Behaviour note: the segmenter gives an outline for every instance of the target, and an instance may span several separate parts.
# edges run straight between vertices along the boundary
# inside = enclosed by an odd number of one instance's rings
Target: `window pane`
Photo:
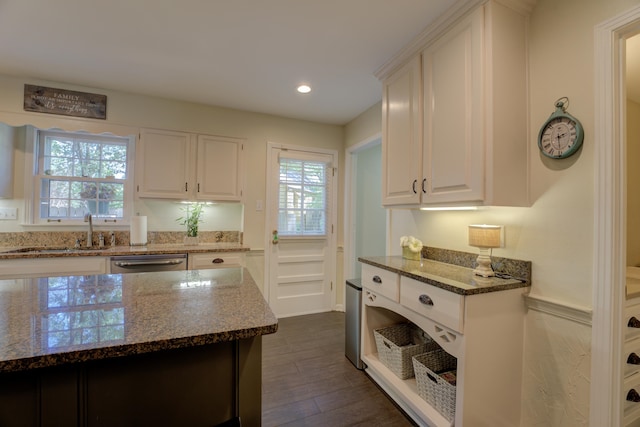
[[[326,164],[322,162],[315,162],[280,158],[280,165],[279,205],[278,224],[279,233],[283,235],[322,235],[326,234],[327,185]]]
[[[86,212],[99,216],[122,218],[124,214],[125,188],[125,181],[127,177],[127,160],[128,138],[107,137],[101,135],[69,134],[41,131],[40,160],[39,165],[42,165],[40,196],[40,218],[47,218],[51,216],[58,218],[78,219],[83,217]],[[56,176],[56,180],[45,178],[49,176]]]

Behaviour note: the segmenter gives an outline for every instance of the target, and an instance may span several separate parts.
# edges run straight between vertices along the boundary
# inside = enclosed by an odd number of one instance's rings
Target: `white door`
[[[326,150],[310,150],[298,147],[286,147],[269,143],[267,161],[267,201],[266,272],[265,294],[273,311],[279,317],[283,317],[329,311],[334,303],[336,246],[335,238],[337,182],[335,175],[337,162],[337,152]]]

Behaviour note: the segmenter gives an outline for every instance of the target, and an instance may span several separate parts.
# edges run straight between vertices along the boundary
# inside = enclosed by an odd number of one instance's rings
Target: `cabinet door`
[[[421,58],[417,57],[395,73],[383,83],[382,122],[383,129],[382,144],[382,165],[383,169],[382,200],[384,206],[418,204],[420,200],[421,182],[421,115],[420,106],[421,88],[420,84],[421,76]]]
[[[184,199],[191,192],[190,173],[189,163],[191,159],[191,141],[192,135],[188,133],[160,130],[145,129],[141,131],[140,140],[137,145],[136,152],[136,163],[137,191],[139,197],[144,197],[178,199]]]
[[[0,175],[0,198],[12,198],[13,196],[14,155],[14,135],[15,131],[13,127],[4,124],[0,124],[0,170],[3,171]]]
[[[229,201],[240,201],[242,196],[243,161],[242,157],[244,140],[235,138],[199,135],[197,146],[197,179],[196,198],[204,200]]]
[[[423,203],[482,201],[484,193],[484,166],[485,162],[482,108],[483,93],[482,88],[483,65],[482,48],[483,10],[481,8],[470,17],[454,27],[423,51],[424,121],[423,174],[426,179],[425,185],[426,193],[422,199]]]
[[[86,257],[60,257],[29,259],[0,260],[0,279],[9,279],[29,277],[46,277],[70,275],[82,275],[107,274],[107,257],[88,256]]]

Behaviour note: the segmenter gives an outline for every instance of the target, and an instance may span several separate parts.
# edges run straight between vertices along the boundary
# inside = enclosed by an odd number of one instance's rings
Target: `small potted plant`
[[[178,218],[179,224],[187,226],[187,233],[183,243],[186,245],[196,245],[199,243],[198,238],[198,231],[199,225],[202,221],[201,216],[203,212],[204,204],[200,203],[192,203],[181,209],[181,210],[185,212],[185,216]]]

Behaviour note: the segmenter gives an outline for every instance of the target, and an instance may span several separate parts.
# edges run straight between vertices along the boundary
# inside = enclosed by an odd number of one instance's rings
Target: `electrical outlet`
[[[17,208],[0,208],[0,220],[16,220],[17,218]]]

